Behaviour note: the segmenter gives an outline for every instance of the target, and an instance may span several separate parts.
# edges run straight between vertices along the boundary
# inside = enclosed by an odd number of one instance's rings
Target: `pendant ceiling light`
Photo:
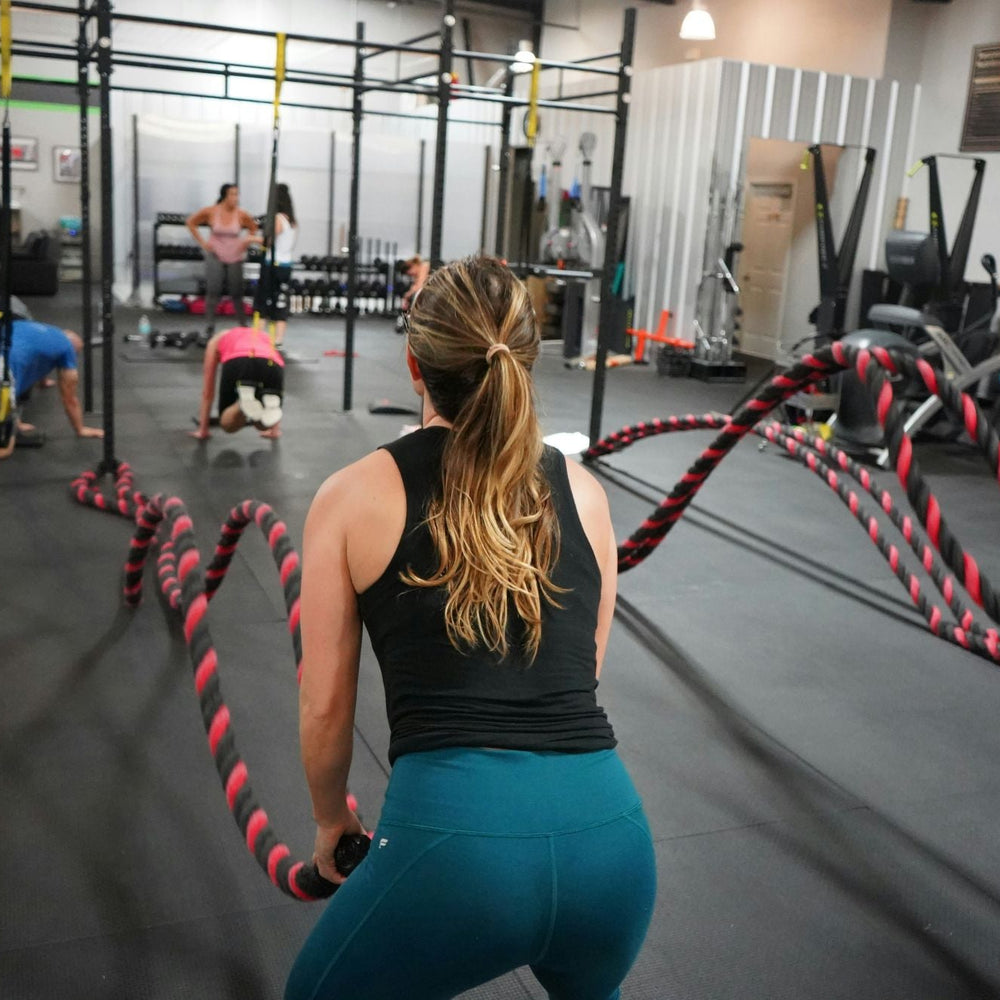
[[[528,72],[533,69],[535,59],[535,55],[532,49],[532,42],[529,40],[520,40],[519,47],[514,57],[517,61],[513,62],[510,66],[511,73],[519,74]]]
[[[696,0],[691,9],[684,18],[680,31],[680,37],[685,40],[700,41],[714,40],[716,35],[714,22],[709,12],[701,7]]]

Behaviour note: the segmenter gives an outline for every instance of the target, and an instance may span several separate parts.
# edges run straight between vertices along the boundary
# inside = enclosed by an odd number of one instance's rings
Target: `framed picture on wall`
[[[19,170],[38,170],[38,141],[34,138],[11,138],[11,168]]]
[[[81,150],[75,147],[55,146],[53,150],[53,165],[54,179],[59,182],[72,183],[78,183],[81,179]]]

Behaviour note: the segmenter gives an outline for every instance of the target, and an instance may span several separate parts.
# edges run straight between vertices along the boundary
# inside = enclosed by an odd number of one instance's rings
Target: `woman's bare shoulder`
[[[594,475],[580,463],[571,459],[566,459],[566,465],[569,481],[578,510],[582,519],[585,513],[600,516],[607,516],[609,508],[606,494],[603,487]]]
[[[406,511],[406,495],[398,468],[389,452],[380,449],[337,471],[324,482],[317,493],[307,518],[306,537],[345,560],[356,592],[360,594],[381,576],[396,550],[405,525]]]
[[[353,508],[364,510],[366,506],[377,506],[385,490],[401,483],[395,462],[383,448],[368,454],[331,474],[318,489],[312,507],[322,513],[346,514]]]

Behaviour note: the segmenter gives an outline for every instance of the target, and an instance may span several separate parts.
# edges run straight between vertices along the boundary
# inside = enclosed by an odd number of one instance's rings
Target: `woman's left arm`
[[[344,880],[333,864],[333,852],[342,835],[364,833],[361,823],[346,803],[348,776],[351,764],[360,652],[361,622],[347,557],[350,505],[350,480],[341,471],[323,484],[310,509],[304,533],[300,608],[303,658],[299,702],[301,753],[317,826],[315,860],[323,877],[338,884]]]
[[[188,433],[199,440],[206,440],[211,436],[210,427],[211,406],[214,399],[215,389],[216,373],[218,366],[218,345],[221,333],[212,337],[206,347],[203,362],[203,378],[202,393],[199,408],[198,430]]]

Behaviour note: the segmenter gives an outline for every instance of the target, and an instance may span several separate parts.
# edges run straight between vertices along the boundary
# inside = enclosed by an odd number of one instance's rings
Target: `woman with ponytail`
[[[317,825],[315,859],[323,876],[341,886],[295,960],[285,1000],[363,996],[368,1000],[444,1000],[527,965],[553,1000],[613,1000],[645,937],[655,897],[655,858],[641,802],[616,752],[613,731],[595,696],[615,601],[617,555],[606,498],[592,475],[542,443],[530,375],[540,347],[537,325],[526,288],[498,259],[477,256],[432,273],[410,308],[406,363],[422,405],[422,427],[331,476],[314,499],[305,527],[301,603],[303,653],[300,704],[301,752]],[[362,626],[366,629],[382,672],[389,726],[392,773],[371,851],[348,880],[334,867],[333,852],[342,835],[365,832],[345,800],[351,758]]]

